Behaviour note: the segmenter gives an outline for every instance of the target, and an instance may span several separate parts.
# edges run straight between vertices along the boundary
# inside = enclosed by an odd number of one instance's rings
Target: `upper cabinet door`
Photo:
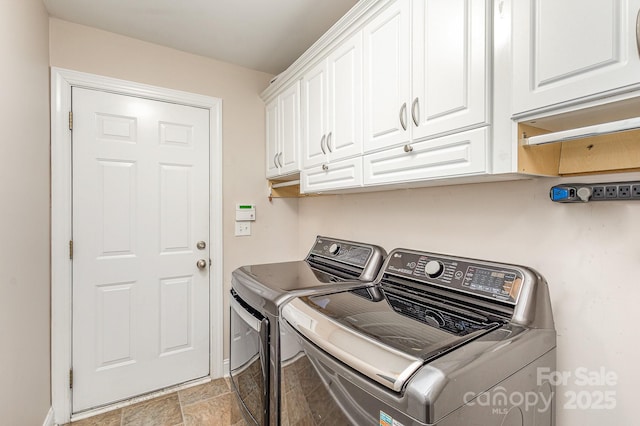
[[[300,121],[300,83],[296,82],[278,96],[278,112],[280,116],[280,133],[279,137],[281,145],[279,157],[280,174],[287,174],[295,172],[299,170],[299,161]]]
[[[327,126],[328,90],[327,61],[323,60],[319,64],[304,75],[302,81],[302,120],[303,124],[302,129],[303,133],[302,142],[302,164],[303,168],[311,167],[322,163],[326,161],[326,152]]]
[[[362,80],[362,32],[360,31],[344,42],[333,52],[328,56],[329,85],[328,133],[325,141],[331,161],[338,160],[362,153],[363,130],[362,125],[363,94],[362,89],[363,85]]]
[[[488,88],[487,55],[488,49],[487,4],[486,0],[413,0],[412,6],[413,62],[412,70],[413,96],[409,110],[413,128],[413,140],[448,132],[460,130],[487,122],[486,108]]]
[[[273,177],[279,174],[278,158],[277,157],[279,153],[279,125],[278,104],[278,100],[277,98],[266,105],[266,177]]]
[[[512,5],[513,15],[513,114],[539,109],[609,91],[625,91],[640,87],[640,64],[636,25],[640,8],[640,0],[602,0],[594,1],[572,0],[514,0]]]
[[[410,0],[398,0],[364,27],[364,151],[366,152],[409,141],[411,136],[409,121],[410,81]]]

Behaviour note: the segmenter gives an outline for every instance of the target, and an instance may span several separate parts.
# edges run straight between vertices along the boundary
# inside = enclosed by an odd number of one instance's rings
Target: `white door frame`
[[[51,372],[52,405],[55,423],[68,423],[71,416],[71,391],[69,387],[69,374],[72,364],[72,265],[69,255],[69,243],[72,233],[72,173],[71,132],[69,128],[69,113],[71,109],[71,87],[80,87],[209,109],[210,115],[210,253],[213,266],[210,270],[210,374],[213,379],[224,375],[223,362],[223,291],[222,175],[222,99],[184,92],[59,68],[51,68]]]

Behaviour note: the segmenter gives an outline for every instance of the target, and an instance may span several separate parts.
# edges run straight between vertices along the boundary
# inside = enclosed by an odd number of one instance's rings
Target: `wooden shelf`
[[[518,169],[521,173],[537,175],[558,176],[584,175],[591,174],[640,171],[640,130],[634,130],[578,139],[570,141],[540,145],[524,145],[521,140],[526,137],[549,133],[550,131],[522,123],[518,125],[519,144],[518,151]]]
[[[298,198],[312,196],[316,196],[319,194],[304,194],[300,193],[300,184],[299,175],[292,176],[289,176],[285,178],[279,179],[268,180],[269,189],[269,193],[268,197],[270,202],[274,198]]]

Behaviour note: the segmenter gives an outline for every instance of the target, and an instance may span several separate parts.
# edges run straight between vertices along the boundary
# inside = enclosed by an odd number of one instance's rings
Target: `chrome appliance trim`
[[[406,354],[349,329],[312,309],[299,299],[295,299],[285,305],[282,311],[283,318],[300,333],[313,343],[337,359],[343,362],[373,380],[396,392],[400,392],[406,382],[423,363],[422,359]]]

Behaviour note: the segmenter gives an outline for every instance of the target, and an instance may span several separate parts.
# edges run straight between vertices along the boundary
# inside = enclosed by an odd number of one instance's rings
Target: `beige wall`
[[[546,179],[307,198],[299,200],[267,200],[264,173],[264,107],[258,96],[271,76],[235,66],[55,19],[50,19],[51,65],[223,98],[224,176],[224,266],[225,290],[229,288],[230,272],[241,264],[288,260],[304,256],[317,233],[381,244],[389,250],[399,246],[523,264],[537,269],[549,280],[558,336],[558,369],[573,372],[578,366],[594,370],[602,367],[619,375],[616,387],[616,410],[569,410],[561,407],[567,401],[562,392],[572,388],[559,388],[558,425],[627,424],[635,415],[633,409],[636,382],[640,382],[637,350],[630,341],[635,335],[634,316],[640,295],[635,276],[639,267],[640,203],[629,202],[564,205],[550,203],[547,189],[560,180]],[[233,216],[235,202],[256,202],[258,211],[252,237],[233,237]],[[640,173],[627,176],[609,176],[604,179],[640,179]],[[598,388],[577,388],[590,391]]]
[[[600,367],[618,374],[618,385],[608,389],[616,391],[617,406],[615,410],[572,410],[562,408],[567,401],[564,391],[600,391],[598,387],[559,387],[558,426],[614,425],[631,424],[636,412],[640,366],[638,362],[637,325],[640,296],[640,202],[610,202],[573,205],[551,203],[548,196],[549,188],[561,179],[538,179],[523,181],[453,186],[362,194],[330,196],[301,199],[299,203],[300,254],[317,233],[381,244],[388,250],[403,247],[527,265],[536,269],[545,276],[549,283],[558,337],[558,369],[574,373],[579,366],[596,372]],[[635,174],[573,179],[579,181],[640,179],[640,172]],[[575,384],[575,376],[568,383]]]
[[[264,158],[264,105],[259,96],[269,82],[271,75],[80,25],[52,18],[50,22],[50,58],[51,66],[75,70],[221,98],[223,102],[223,150],[224,282],[226,299],[232,270],[244,264],[278,261],[292,258],[297,252],[297,200],[277,200],[272,203],[268,202]],[[235,203],[256,203],[257,219],[252,226],[252,235],[248,237],[234,237]],[[225,333],[228,333],[227,316],[225,312]],[[225,358],[228,351],[227,337],[225,338]],[[276,241],[278,250],[273,249]]]
[[[50,366],[49,249],[49,132],[48,32],[47,15],[41,0],[0,1],[0,77],[1,85],[0,122],[4,131],[0,145],[0,191],[1,205],[0,238],[0,339],[2,346],[0,353],[0,423],[10,425],[42,425],[50,406]]]

